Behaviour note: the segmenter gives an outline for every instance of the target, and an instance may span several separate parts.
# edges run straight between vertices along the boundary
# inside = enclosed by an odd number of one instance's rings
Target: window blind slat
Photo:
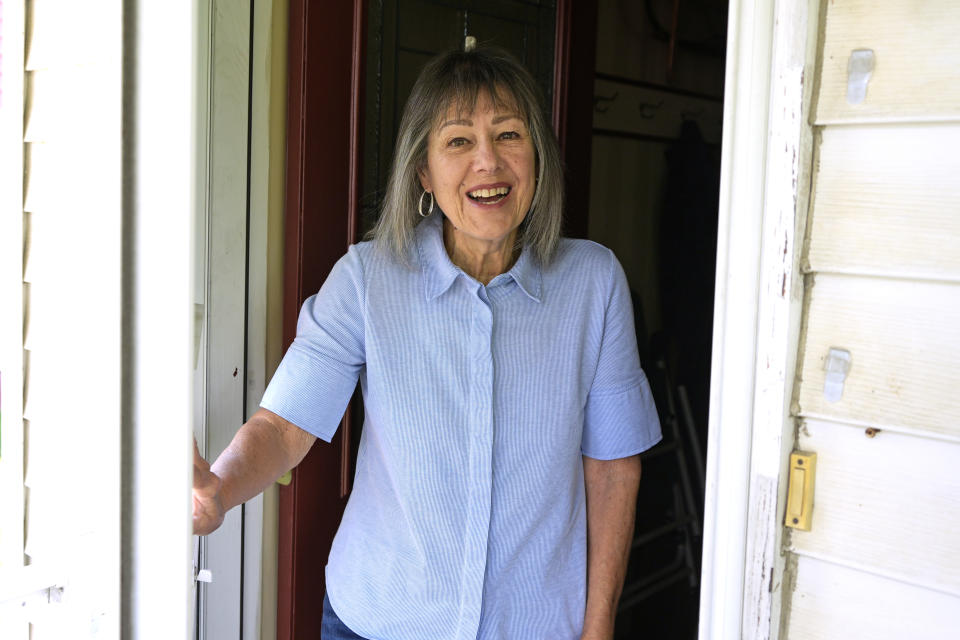
[[[121,16],[116,2],[101,0],[33,0],[29,3],[30,13],[27,22],[28,30],[26,61],[26,69],[30,71],[67,66],[78,66],[108,60],[115,51],[116,43],[109,37],[100,37],[114,25],[118,28]]]
[[[86,144],[96,144],[100,137],[118,128],[120,123],[116,120],[120,113],[118,80],[119,64],[112,62],[101,64],[70,68],[65,67],[30,72],[27,88],[29,109],[27,114],[24,138],[28,142],[72,141]]]

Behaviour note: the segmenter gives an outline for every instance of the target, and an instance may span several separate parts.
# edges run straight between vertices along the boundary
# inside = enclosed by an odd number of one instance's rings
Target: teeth
[[[491,189],[479,189],[468,193],[471,197],[478,198],[486,198],[498,195],[505,195],[510,192],[508,187],[499,187]]]

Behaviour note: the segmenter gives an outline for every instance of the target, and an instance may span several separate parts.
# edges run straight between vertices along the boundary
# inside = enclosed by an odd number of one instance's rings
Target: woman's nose
[[[474,158],[474,166],[477,171],[486,172],[491,172],[495,170],[499,167],[500,159],[493,141],[485,139],[481,139],[477,145]]]

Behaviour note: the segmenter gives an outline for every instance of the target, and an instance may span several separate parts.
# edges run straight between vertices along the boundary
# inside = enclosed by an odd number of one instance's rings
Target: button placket
[[[468,413],[471,417],[468,458],[470,485],[464,535],[465,546],[463,568],[460,618],[456,638],[466,640],[475,638],[479,628],[487,553],[492,494],[493,398],[493,361],[492,356],[493,314],[485,289],[481,285],[474,294],[471,345],[473,370],[471,375],[470,400],[475,410]]]

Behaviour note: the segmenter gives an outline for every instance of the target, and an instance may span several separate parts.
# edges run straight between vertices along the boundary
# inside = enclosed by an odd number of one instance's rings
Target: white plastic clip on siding
[[[865,99],[867,87],[874,68],[874,51],[870,49],[857,49],[852,51],[848,63],[847,94],[847,101],[851,104],[861,104]]]
[[[841,399],[845,380],[851,365],[851,355],[849,351],[832,347],[829,349],[824,368],[826,373],[824,381],[824,397],[829,402],[836,402]]]

